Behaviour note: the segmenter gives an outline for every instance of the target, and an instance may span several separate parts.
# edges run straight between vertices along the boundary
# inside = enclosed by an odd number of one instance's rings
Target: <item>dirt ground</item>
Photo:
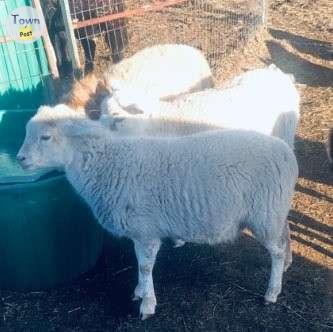
[[[174,250],[169,242],[162,247],[154,272],[156,294],[158,301],[157,314],[152,318],[142,323],[138,318],[138,304],[131,302],[131,295],[136,283],[136,263],[131,242],[107,237],[104,253],[94,269],[71,284],[46,291],[25,293],[0,291],[0,331],[220,331],[285,331],[324,331],[333,329],[333,172],[329,171],[324,145],[328,127],[333,125],[333,52],[333,8],[330,0],[275,0],[270,3],[269,29],[264,39],[256,42],[262,43],[260,52],[253,47],[237,59],[239,68],[246,69],[254,64],[274,63],[283,70],[294,75],[302,93],[301,118],[296,145],[296,152],[300,168],[300,175],[290,216],[294,262],[284,277],[284,286],[277,305],[263,306],[263,296],[271,268],[268,253],[250,237],[244,235],[235,244],[216,247],[189,245]]]

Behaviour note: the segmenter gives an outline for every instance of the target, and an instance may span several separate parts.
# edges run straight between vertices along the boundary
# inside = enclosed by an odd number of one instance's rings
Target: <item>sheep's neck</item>
[[[127,203],[125,199],[127,195],[123,195],[127,190],[126,185],[127,181],[119,181],[121,178],[130,176],[127,171],[129,168],[118,160],[120,144],[114,145],[110,142],[95,141],[92,139],[86,142],[78,142],[74,148],[74,157],[72,161],[65,169],[68,180],[73,186],[78,193],[86,202],[92,210],[99,223],[115,235],[122,236],[126,235],[122,224],[124,221],[117,217],[117,211],[121,211]]]

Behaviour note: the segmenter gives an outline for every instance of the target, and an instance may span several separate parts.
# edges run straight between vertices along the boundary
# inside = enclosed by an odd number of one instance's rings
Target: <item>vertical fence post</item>
[[[76,69],[80,69],[81,67],[78,50],[74,33],[70,11],[68,0],[60,0],[60,3],[63,20],[68,40],[68,44],[69,52],[72,62],[73,68]]]
[[[59,78],[59,74],[57,65],[57,61],[54,49],[52,44],[48,33],[47,28],[45,28],[45,30],[42,36],[42,37],[44,44],[46,54],[48,59],[49,65],[50,70],[53,77],[54,78]],[[38,0],[33,0],[36,9],[44,16],[41,6],[40,1]]]

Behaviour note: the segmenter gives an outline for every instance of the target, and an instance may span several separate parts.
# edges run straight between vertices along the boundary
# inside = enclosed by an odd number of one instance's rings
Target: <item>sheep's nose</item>
[[[26,158],[25,156],[19,154],[17,155],[17,159],[19,162],[23,162]]]

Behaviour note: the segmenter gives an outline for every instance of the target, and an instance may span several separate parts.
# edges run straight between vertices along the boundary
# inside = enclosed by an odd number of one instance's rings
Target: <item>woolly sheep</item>
[[[201,51],[190,46],[179,44],[159,44],[140,51],[116,64],[112,64],[100,80],[96,75],[91,74],[75,83],[73,89],[60,101],[75,109],[84,110],[90,115],[89,111],[98,109],[100,98],[110,91],[114,81],[121,81],[125,84],[132,84],[137,86],[152,98],[160,99],[171,99],[178,95],[213,87],[214,85],[212,74],[208,63],[205,57]]]
[[[137,86],[119,81],[114,82],[113,96],[102,101],[102,113],[105,119],[108,114],[110,121],[124,119],[125,123],[116,125],[119,130],[129,127],[128,134],[133,127],[132,134],[147,133],[152,125],[146,122],[146,127],[142,126],[143,118],[171,120],[180,122],[185,121],[192,123],[221,127],[253,130],[281,138],[293,148],[294,138],[299,116],[299,95],[291,77],[273,65],[267,68],[250,71],[234,79],[229,88],[223,89],[209,89],[180,97],[170,102],[161,101],[153,99]],[[134,124],[135,120],[131,119],[128,125],[129,117],[133,117],[132,110],[139,114],[133,114],[137,119],[138,125]]]
[[[205,57],[201,51],[193,47],[182,44],[162,44],[146,48],[136,53],[131,57],[125,59],[119,63],[110,67],[108,71],[103,75],[107,86],[111,91],[114,80],[140,87],[141,90],[146,92],[151,98],[162,99],[172,99],[179,95],[212,87],[214,84],[211,71],[208,63]]]
[[[281,290],[283,271],[288,268],[292,260],[287,216],[298,171],[296,159],[290,148],[280,139],[249,131],[235,130],[209,131],[192,136],[159,138],[155,137],[115,137],[110,130],[104,129],[99,122],[84,118],[62,104],[53,109],[43,106],[27,124],[25,140],[17,157],[24,168],[31,169],[50,167],[62,168],[70,182],[91,208],[99,223],[108,231],[117,236],[123,236],[133,240],[138,264],[138,284],[134,292],[136,300],[141,298],[140,312],[142,320],[155,313],[156,302],[152,272],[162,238],[181,239],[188,242],[215,244],[234,240],[241,229],[248,227],[271,254],[271,275],[265,296],[266,302],[275,302]]]

